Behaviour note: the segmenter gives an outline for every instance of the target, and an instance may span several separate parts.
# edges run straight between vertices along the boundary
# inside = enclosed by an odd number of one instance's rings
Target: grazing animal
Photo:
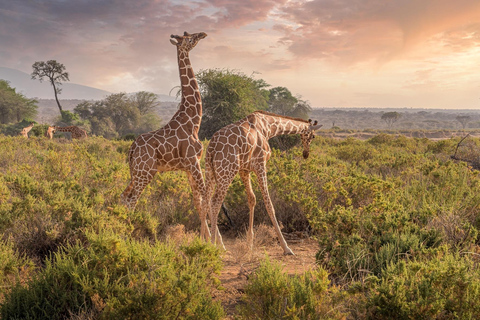
[[[201,219],[205,219],[208,213],[211,223],[212,242],[223,244],[220,237],[217,241],[217,217],[229,186],[238,172],[246,189],[250,214],[247,236],[249,247],[253,249],[253,227],[254,209],[256,202],[256,198],[252,189],[250,177],[251,171],[256,174],[268,214],[273,225],[285,254],[294,254],[288,246],[282,234],[275,215],[275,211],[268,191],[266,163],[270,157],[271,151],[268,140],[278,135],[291,134],[300,134],[303,147],[303,157],[308,159],[310,143],[315,136],[315,131],[319,129],[322,125],[301,119],[277,115],[261,111],[257,111],[240,120],[221,129],[215,133],[211,139],[207,148],[205,161],[206,165],[205,174],[206,191],[204,209]]]
[[[54,128],[54,132],[67,132],[71,133],[72,140],[73,139],[81,139],[86,138],[88,137],[86,131],[76,126],[72,126],[62,127],[55,126]]]

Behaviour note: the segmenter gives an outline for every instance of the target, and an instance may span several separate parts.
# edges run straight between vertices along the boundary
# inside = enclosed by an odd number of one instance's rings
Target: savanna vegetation
[[[197,77],[202,91],[204,116],[200,133],[205,143],[216,130],[258,109],[285,115],[320,119],[325,128],[313,142],[309,158],[304,160],[297,139],[291,136],[270,140],[274,150],[267,167],[271,197],[284,233],[303,233],[319,242],[315,269],[288,277],[279,262],[266,258],[248,278],[241,301],[231,317],[245,319],[480,319],[479,217],[480,203],[480,139],[466,133],[479,126],[477,114],[435,115],[428,112],[384,112],[312,109],[309,104],[283,87],[270,88],[265,82],[235,71],[214,69],[199,72]],[[147,92],[113,94],[100,101],[83,101],[63,110],[56,96],[59,111],[54,124],[82,126],[91,135],[87,140],[45,139],[43,135],[49,124],[35,124],[28,139],[15,135],[38,115],[36,101],[19,94],[4,81],[0,83],[0,319],[223,319],[227,315],[219,297],[224,289],[219,281],[223,252],[196,237],[200,224],[192,202],[190,187],[184,173],[169,172],[158,175],[143,193],[133,213],[119,203],[119,196],[128,183],[129,173],[126,157],[130,137],[160,127],[159,104],[155,95]],[[221,230],[237,236],[243,234],[248,222],[248,207],[243,185],[237,176],[224,202],[231,219]],[[435,141],[401,131],[415,120],[418,126],[461,128],[461,136],[454,137],[448,132]],[[367,124],[384,122],[390,130],[364,129],[364,139],[333,139],[336,133],[357,134],[353,128],[364,120]],[[256,208],[255,224],[270,223],[254,180],[254,188],[259,203]],[[171,226],[183,225],[188,233],[180,238],[171,233]],[[51,79],[55,92],[65,78]],[[65,69],[53,62],[59,74],[64,74]]]
[[[460,138],[436,141],[384,134],[379,134],[365,141],[354,139],[336,140],[321,136],[314,139],[309,159],[303,160],[299,146],[286,152],[275,149],[268,165],[271,196],[284,232],[303,231],[318,240],[317,269],[290,278],[283,272],[278,262],[266,259],[250,277],[235,317],[245,319],[472,319],[480,318],[479,236],[480,172],[468,162],[454,159],[477,159],[480,140],[470,137],[457,149]],[[177,241],[168,235],[168,226],[182,223],[187,230],[198,231],[199,223],[185,174],[171,172],[158,175],[143,193],[135,212],[128,212],[119,202],[119,196],[128,182],[126,155],[130,142],[93,137],[83,141],[0,136],[0,314],[2,319],[128,319],[133,318],[172,319],[220,319],[226,316],[224,309],[215,297],[223,293],[217,275],[221,267],[222,253],[193,235]],[[248,209],[243,187],[238,176],[231,186],[225,204],[239,233],[245,230]],[[263,206],[260,202],[256,211],[256,223],[269,223]]]

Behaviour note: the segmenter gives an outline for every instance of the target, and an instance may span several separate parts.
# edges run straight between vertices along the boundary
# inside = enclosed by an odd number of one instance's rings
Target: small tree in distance
[[[69,74],[65,70],[65,66],[55,60],[48,60],[47,62],[39,61],[36,62],[32,65],[33,71],[30,78],[34,79],[38,79],[41,83],[46,77],[50,82],[53,87],[56,102],[61,114],[63,110],[61,106],[57,95],[61,93],[61,87],[62,81],[69,81]]]
[[[465,129],[467,124],[471,119],[471,117],[469,116],[461,115],[457,115],[455,119],[461,124],[463,129]]]
[[[389,127],[390,127],[401,118],[401,114],[397,112],[385,112],[381,117],[381,119],[385,121]]]

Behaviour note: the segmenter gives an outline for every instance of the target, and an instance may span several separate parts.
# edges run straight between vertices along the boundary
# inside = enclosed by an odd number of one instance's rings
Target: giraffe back
[[[78,139],[87,138],[88,136],[85,130],[82,129],[76,126],[58,127],[56,125],[55,130],[55,132],[67,132],[71,133],[72,139]]]

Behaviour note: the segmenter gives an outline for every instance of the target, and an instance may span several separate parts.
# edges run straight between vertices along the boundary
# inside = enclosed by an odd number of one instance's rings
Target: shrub
[[[328,278],[328,274],[324,269],[320,268],[315,270],[309,271],[302,275],[297,275],[290,277],[281,270],[281,265],[275,262],[271,262],[267,257],[261,264],[252,277],[245,288],[244,304],[239,308],[241,318],[246,319],[342,319],[346,316],[340,311],[339,304],[340,296],[336,287],[331,287]]]
[[[16,283],[20,282],[24,282],[35,269],[33,263],[26,258],[20,255],[15,251],[11,242],[0,241],[0,303],[3,301],[4,297]]]
[[[63,319],[71,315],[84,312],[95,314],[104,319],[173,319],[220,319],[223,315],[223,310],[219,303],[212,301],[211,292],[217,285],[215,273],[219,271],[220,263],[218,250],[209,244],[202,242],[197,238],[190,243],[186,243],[178,249],[171,244],[139,242],[132,240],[125,240],[118,235],[107,231],[100,234],[87,233],[88,246],[78,243],[69,246],[55,254],[51,261],[47,260],[45,268],[24,285],[18,283],[7,296],[0,310],[1,319],[19,318],[42,319]]]
[[[369,311],[369,318],[376,319],[478,319],[480,315],[480,306],[478,302],[480,295],[480,272],[475,263],[467,257],[449,253],[443,252],[433,258],[414,261],[403,261],[389,266],[381,278],[373,278],[371,291],[367,303]]]

